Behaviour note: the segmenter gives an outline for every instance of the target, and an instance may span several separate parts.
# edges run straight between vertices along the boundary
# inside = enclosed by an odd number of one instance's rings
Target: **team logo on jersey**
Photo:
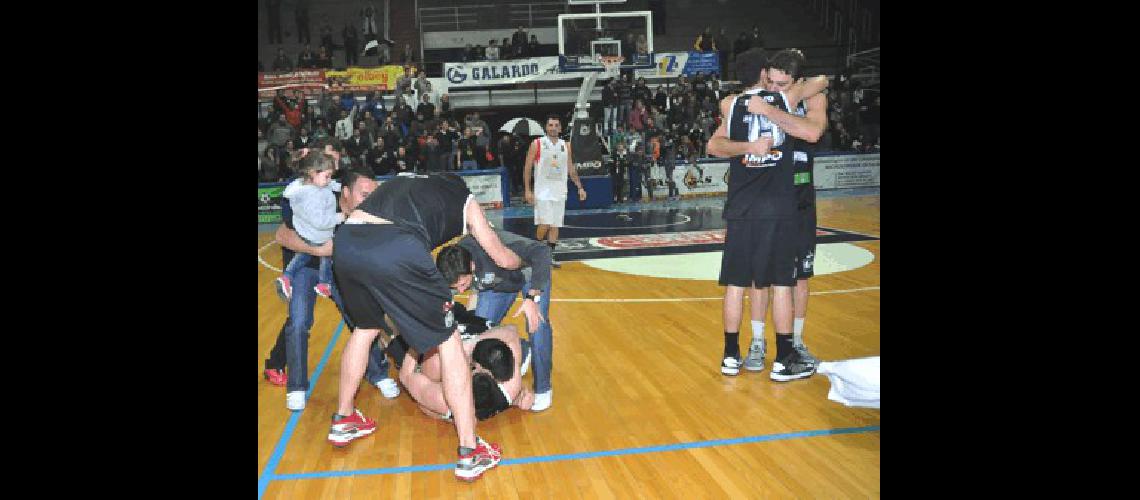
[[[774,166],[775,163],[782,159],[783,153],[779,150],[773,149],[769,151],[770,152],[762,157],[750,154],[744,156],[744,166],[750,168],[764,168]]]
[[[811,272],[813,266],[814,256],[814,252],[809,252],[805,257],[803,263],[803,268],[804,272]]]
[[[454,312],[452,311],[453,306],[453,302],[445,302],[443,305],[445,327],[452,328],[455,324]]]
[[[580,135],[582,136],[586,136],[590,135],[590,128],[588,124],[580,126]]]

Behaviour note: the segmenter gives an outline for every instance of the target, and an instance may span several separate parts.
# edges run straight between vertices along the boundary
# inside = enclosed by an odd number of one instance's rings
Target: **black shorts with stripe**
[[[345,312],[358,328],[371,329],[384,328],[384,314],[390,315],[400,334],[414,350],[422,354],[439,345],[453,333],[455,324],[450,308],[452,299],[449,285],[436,267],[429,250],[413,232],[393,224],[347,224],[338,229],[334,238],[333,269],[345,308]]]

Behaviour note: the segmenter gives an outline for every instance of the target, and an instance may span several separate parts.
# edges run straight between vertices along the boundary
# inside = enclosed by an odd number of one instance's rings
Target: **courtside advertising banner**
[[[655,54],[656,63],[654,68],[635,70],[635,77],[658,78],[675,78],[682,75],[693,76],[699,71],[706,75],[720,72],[719,61],[719,56],[717,52],[661,52]]]
[[[818,156],[814,157],[813,178],[814,186],[818,189],[831,189],[861,187],[871,187],[880,185],[880,161],[878,152],[873,154],[859,154]]]
[[[607,171],[603,165],[601,144],[591,117],[581,117],[574,120],[571,143],[573,159],[579,176],[607,175]]]
[[[472,175],[461,175],[469,189],[483,208],[487,209],[492,208],[497,209],[503,207],[503,203],[501,175],[497,170],[486,174]]]
[[[280,184],[278,185],[267,185],[263,187],[258,186],[258,223],[278,223],[282,222],[281,211],[281,206],[282,194],[287,184]]]
[[[729,164],[725,162],[708,162],[710,163],[686,164],[677,164],[673,172],[673,178],[680,195],[710,195],[727,193],[727,175],[729,168]],[[655,194],[659,192],[667,193],[667,186],[665,180],[665,170],[663,166],[658,165],[650,168],[650,175],[655,186]]]
[[[581,73],[559,74],[559,60],[557,56],[499,61],[486,61],[463,63],[445,63],[444,74],[450,88],[461,88],[494,85],[524,83],[533,81],[581,78]]]

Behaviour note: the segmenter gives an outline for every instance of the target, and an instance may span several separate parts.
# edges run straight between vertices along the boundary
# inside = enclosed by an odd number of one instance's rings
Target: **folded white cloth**
[[[819,364],[817,372],[827,376],[831,384],[828,399],[853,407],[880,408],[880,356],[832,362],[823,362]]]

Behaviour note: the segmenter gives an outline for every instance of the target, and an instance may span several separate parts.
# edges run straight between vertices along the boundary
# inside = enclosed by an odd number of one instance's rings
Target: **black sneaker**
[[[809,362],[801,357],[797,351],[792,351],[792,353],[785,357],[774,361],[770,373],[771,380],[778,381],[788,381],[809,377],[816,372],[816,365]]]
[[[723,357],[721,368],[721,373],[725,375],[734,376],[738,374],[743,362],[738,355],[734,357]]]

